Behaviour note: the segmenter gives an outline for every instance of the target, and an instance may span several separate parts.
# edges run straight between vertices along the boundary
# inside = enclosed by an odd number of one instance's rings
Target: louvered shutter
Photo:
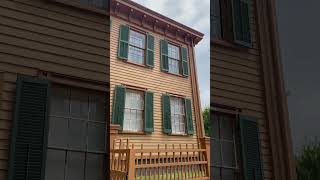
[[[116,86],[115,89],[113,103],[112,121],[113,124],[119,124],[122,130],[124,118],[125,98],[125,92],[126,90],[124,86]]]
[[[190,135],[194,134],[193,122],[192,113],[192,107],[191,100],[186,98],[185,101],[185,105],[186,121],[186,126],[187,134]]]
[[[183,75],[185,76],[189,76],[189,70],[188,55],[187,48],[182,47],[181,49],[182,55],[181,53],[182,61]]]
[[[152,92],[147,92],[149,91],[145,92],[145,117],[144,128],[144,132],[148,133],[152,133],[154,131],[154,127],[153,110],[153,97],[154,97]]]
[[[154,37],[152,35],[148,34],[147,37],[147,45],[146,60],[146,65],[149,67],[154,67]]]
[[[251,117],[241,116],[240,117],[240,118],[241,140],[243,165],[244,175],[246,180],[263,180],[262,165],[261,158],[260,141],[257,120]]]
[[[233,0],[233,17],[234,27],[233,25],[234,33],[234,38],[236,43],[249,47],[251,47],[251,37],[250,26],[249,7],[249,0]]]
[[[16,100],[14,112],[12,133],[11,136],[11,141],[9,165],[9,180],[27,179],[30,180],[44,180],[47,140],[48,111],[50,92],[50,84],[48,81],[26,76],[18,76],[16,92]]]
[[[119,42],[118,57],[121,59],[126,60],[128,59],[129,43],[129,31],[130,31],[128,26],[124,25],[121,25],[120,28],[119,38]]]
[[[168,56],[168,42],[165,40],[161,40],[160,43],[160,49],[161,53],[160,51],[161,55],[160,53],[161,59],[161,70],[166,71],[170,70],[169,69]]]
[[[170,96],[166,94],[163,94],[162,97],[162,111],[163,127],[163,132],[166,134],[170,134],[172,133],[171,122],[171,117],[170,100]]]
[[[220,1],[218,0],[212,0],[210,4],[210,10],[211,28],[211,38],[214,39],[221,39],[222,37],[221,28],[220,5]]]

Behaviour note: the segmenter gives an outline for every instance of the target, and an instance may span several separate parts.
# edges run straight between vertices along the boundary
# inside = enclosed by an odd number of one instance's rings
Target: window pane
[[[222,144],[222,148],[223,154],[222,152],[223,160],[223,165],[229,167],[235,167],[235,154],[233,142],[224,142],[223,140]]]
[[[223,176],[222,180],[234,180],[235,178],[235,174],[233,173],[235,173],[233,169],[222,169],[222,178]]]
[[[74,90],[71,90],[71,116],[75,118],[86,119],[87,121],[88,117],[88,93],[83,92]]]
[[[144,50],[131,46],[129,46],[128,59],[129,62],[133,62],[139,64],[144,64]]]
[[[104,164],[105,158],[104,160],[104,155],[98,154],[93,154],[89,153],[87,154],[86,167],[86,180],[103,180],[104,175],[103,177],[104,172],[105,172],[103,168],[104,168]]]
[[[69,90],[65,88],[59,87],[54,87],[52,91],[51,101],[50,110],[50,115],[61,116],[67,116],[69,113]]]
[[[45,176],[45,180],[63,180],[64,178],[65,157],[65,151],[56,150],[48,149],[47,153],[46,168]]]
[[[68,138],[68,147],[76,149],[85,150],[86,148],[86,123],[85,121],[77,120],[71,120],[73,119],[69,120]]]
[[[106,144],[105,133],[106,126],[105,124],[97,123],[89,123],[88,126],[88,150],[91,151],[105,151],[105,142]]]
[[[179,64],[179,61],[174,59],[169,58],[169,72],[172,73],[179,74],[180,73],[179,66],[180,68]]]
[[[144,93],[140,92],[141,91],[127,90],[126,93],[125,107],[124,122],[123,129],[137,132],[138,131],[142,131],[143,129],[144,115]]]
[[[210,150],[211,148],[211,154],[212,154],[211,158],[211,162],[213,162],[213,165],[220,166],[221,166],[221,160],[222,162],[221,155],[222,157],[221,152],[221,147],[220,142],[219,140],[211,139],[211,145],[212,143]]]
[[[130,35],[129,44],[140,48],[145,49],[145,35],[134,31],[130,30]]]
[[[50,125],[49,126],[48,140],[48,144],[49,146],[60,147],[66,147],[67,145],[67,137],[66,139],[68,132],[68,120],[64,118],[62,118],[50,117],[49,120]]]
[[[105,118],[104,103],[104,98],[106,98],[102,95],[91,94],[90,97],[89,106],[90,110],[89,115],[89,120],[94,121],[106,122]]]
[[[66,176],[66,180],[84,180],[84,167],[85,153],[75,152],[70,152],[70,150],[67,154],[67,163]]]
[[[171,44],[168,44],[168,54],[169,58],[171,58],[179,60],[180,58],[180,56],[179,47],[175,46]]]
[[[171,118],[172,130],[173,133],[178,134],[185,134],[185,123],[184,106],[184,102],[182,98],[172,97],[170,97]]]
[[[234,121],[234,120],[227,116],[226,116],[222,118],[220,122],[221,126],[221,135],[223,139],[233,140],[233,132],[234,134],[233,126],[235,122]]]

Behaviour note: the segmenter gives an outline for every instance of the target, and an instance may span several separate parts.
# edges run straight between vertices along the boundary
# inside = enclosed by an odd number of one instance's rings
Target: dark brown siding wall
[[[107,16],[93,13],[75,8],[49,2],[45,0],[0,0],[0,73],[0,80],[3,79],[3,86],[0,86],[1,93],[0,102],[0,179],[6,179],[7,175],[9,144],[12,116],[12,110],[14,103],[16,85],[15,84],[18,73],[27,75],[36,76],[39,70],[61,74],[77,78],[83,78],[91,81],[104,82],[108,82],[109,36],[109,25]]]
[[[255,4],[251,0],[250,21],[252,32],[251,32],[253,39],[253,47],[249,49],[237,47],[230,47],[214,44],[212,44],[211,53],[211,98],[214,103],[234,107],[241,109],[243,114],[252,116],[258,118],[259,124],[261,143],[264,174],[265,179],[273,179],[271,151],[270,146],[265,111],[264,92],[262,70],[260,52],[257,36],[257,28],[255,12]]]

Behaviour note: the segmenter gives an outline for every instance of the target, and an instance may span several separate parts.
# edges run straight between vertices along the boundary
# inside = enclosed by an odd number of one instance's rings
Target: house
[[[177,178],[208,178],[209,173],[208,166],[209,150],[205,140],[202,119],[197,78],[194,47],[203,38],[203,34],[193,29],[129,0],[112,0],[110,8],[111,29],[110,38],[110,112],[112,121],[110,126],[111,140],[111,177],[124,179],[127,174],[129,178],[146,178],[152,176],[166,178],[172,177]],[[124,170],[118,168],[117,164],[125,166]],[[193,173],[192,168],[196,168],[197,173]],[[121,159],[122,154],[125,158]]]
[[[211,124],[212,128],[211,141],[211,178],[216,179],[253,179],[260,180],[264,179],[289,180],[296,180],[294,157],[292,147],[283,77],[278,36],[274,0],[212,0],[211,5],[211,104],[212,113]]]
[[[109,29],[108,1],[103,0],[75,1],[53,0],[0,0],[0,7],[0,158],[0,180],[28,179],[37,180],[69,180],[73,179],[96,180],[106,177],[104,164],[108,146],[108,141],[105,136],[107,120],[104,105],[109,96],[108,89]]]

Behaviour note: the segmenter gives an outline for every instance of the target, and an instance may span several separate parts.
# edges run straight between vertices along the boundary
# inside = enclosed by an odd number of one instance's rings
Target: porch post
[[[201,149],[206,149],[207,164],[208,168],[208,174],[210,178],[210,159],[211,161],[210,154],[210,138],[208,137],[204,137],[200,138]]]
[[[120,127],[120,125],[116,124],[110,124],[110,149],[113,149],[113,144],[115,139],[117,138]]]

